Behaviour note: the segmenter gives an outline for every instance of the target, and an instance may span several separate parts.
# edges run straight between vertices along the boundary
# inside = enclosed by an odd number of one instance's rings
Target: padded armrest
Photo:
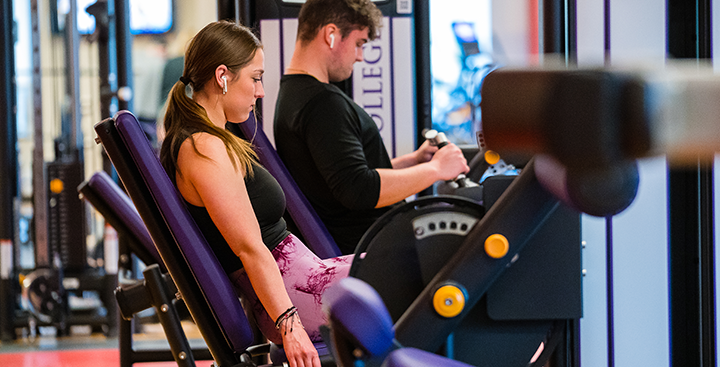
[[[166,272],[160,256],[145,225],[130,199],[105,171],[101,171],[94,174],[90,179],[79,186],[78,190],[87,201],[119,232],[131,239],[130,243],[131,249],[145,264],[159,264],[162,272]]]

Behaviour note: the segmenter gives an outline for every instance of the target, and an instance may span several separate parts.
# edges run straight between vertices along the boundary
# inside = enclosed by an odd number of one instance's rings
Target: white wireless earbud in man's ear
[[[330,36],[331,41],[330,46],[331,50],[334,46],[334,42],[335,38],[334,34],[331,33]]]
[[[224,75],[220,77],[223,81],[223,94],[226,94],[227,92],[227,77]]]

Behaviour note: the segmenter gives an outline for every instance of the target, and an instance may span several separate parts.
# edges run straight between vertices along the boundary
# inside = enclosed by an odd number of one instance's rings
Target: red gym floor
[[[116,367],[120,365],[119,349],[84,349],[81,350],[32,351],[19,353],[4,353],[0,352],[0,366],[25,367]],[[167,367],[178,366],[173,362],[154,362],[152,363],[136,363],[132,366],[139,367]],[[211,366],[211,361],[202,361],[197,363],[198,366]]]
[[[52,366],[94,367],[113,366],[119,366],[120,361],[119,356],[119,351],[116,349],[87,349],[83,350],[78,350],[34,351],[18,353],[0,353],[0,365],[6,366],[23,367]]]
[[[20,337],[15,341],[7,343],[0,343],[0,367],[120,367],[120,358],[117,338],[110,338],[100,334],[79,333],[70,336],[56,337],[52,335],[42,335],[32,339]],[[161,327],[157,325],[145,325],[143,334],[135,334],[135,348],[140,347],[162,348],[167,345]],[[157,362],[135,363],[133,367],[173,367],[178,365],[171,361],[169,362]],[[184,321],[183,326],[190,339],[191,345],[199,341],[199,334],[193,325],[187,325]],[[200,367],[211,367],[212,361],[196,361],[196,365]]]
[[[85,349],[83,350],[76,350],[38,351],[18,353],[0,353],[0,366],[23,367],[116,367],[120,365],[119,349]],[[173,367],[178,365],[173,362],[150,362],[145,363],[135,363],[133,367]],[[196,363],[199,366],[210,366],[212,361],[200,361]]]

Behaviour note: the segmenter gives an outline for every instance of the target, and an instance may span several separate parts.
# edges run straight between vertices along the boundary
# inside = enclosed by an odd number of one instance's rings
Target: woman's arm
[[[199,152],[210,159],[204,158],[197,154],[188,139],[181,147],[178,158],[178,166],[182,175],[177,176],[178,188],[185,199],[193,205],[204,206],[215,224],[234,252],[242,262],[253,288],[270,317],[274,320],[293,305],[287,293],[278,267],[272,255],[263,242],[259,225],[248,196],[242,170],[235,170],[222,141],[212,135],[200,133],[195,135],[195,144]],[[285,327],[292,330],[282,330],[284,346],[291,366],[320,366],[316,350],[298,320],[295,318],[288,321],[297,323],[291,329],[286,322]]]

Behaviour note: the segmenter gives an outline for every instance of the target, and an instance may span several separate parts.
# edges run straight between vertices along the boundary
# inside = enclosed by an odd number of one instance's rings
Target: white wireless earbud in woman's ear
[[[226,94],[227,92],[227,77],[224,75],[220,77],[223,81],[223,94]]]
[[[334,42],[335,38],[334,34],[331,33],[330,36],[331,41],[330,46],[331,50],[334,46]]]

